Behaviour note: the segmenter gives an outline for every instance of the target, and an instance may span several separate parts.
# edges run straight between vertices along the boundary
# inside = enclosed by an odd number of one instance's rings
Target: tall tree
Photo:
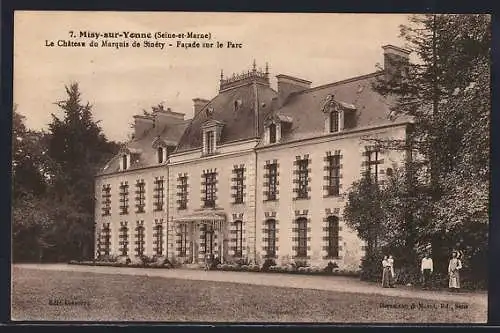
[[[489,176],[489,115],[491,106],[489,90],[491,33],[489,16],[480,14],[465,15],[414,15],[408,24],[401,27],[401,35],[408,43],[407,47],[416,55],[416,61],[406,65],[406,74],[389,81],[379,81],[376,88],[382,93],[395,99],[394,112],[413,116],[415,129],[409,135],[421,163],[420,170],[429,177],[418,178],[411,190],[421,198],[426,192],[431,196],[426,219],[420,230],[420,243],[429,242],[433,243],[433,255],[440,257],[437,262],[445,261],[451,247],[466,247],[469,257],[476,252],[485,252],[487,235]],[[393,141],[387,145],[395,146]],[[400,147],[406,143],[400,141]]]
[[[53,189],[54,201],[58,207],[53,216],[57,222],[58,233],[66,236],[58,243],[59,248],[64,248],[66,254],[73,257],[88,257],[92,255],[94,215],[94,177],[98,169],[117,152],[119,145],[107,140],[97,122],[93,120],[92,107],[89,103],[82,103],[81,94],[77,83],[73,83],[66,87],[67,99],[55,103],[62,110],[65,117],[61,119],[52,114],[52,121],[49,125],[50,132],[49,155],[60,167],[61,171],[54,183]]]

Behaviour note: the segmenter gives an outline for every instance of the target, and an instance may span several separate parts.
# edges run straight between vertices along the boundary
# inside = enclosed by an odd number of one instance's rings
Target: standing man
[[[430,258],[427,252],[421,262],[421,270],[423,281],[423,287],[424,289],[429,287],[432,273],[433,273],[433,263],[432,258]]]

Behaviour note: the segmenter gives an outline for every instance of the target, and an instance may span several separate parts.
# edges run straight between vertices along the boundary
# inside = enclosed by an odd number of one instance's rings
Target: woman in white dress
[[[454,291],[458,292],[460,288],[460,276],[459,271],[462,267],[461,261],[458,257],[458,252],[453,250],[452,254],[452,258],[450,260],[448,268],[449,280],[449,285],[450,291]]]

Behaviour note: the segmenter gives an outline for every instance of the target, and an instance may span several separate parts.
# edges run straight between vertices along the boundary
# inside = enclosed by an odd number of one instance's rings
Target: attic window
[[[164,148],[162,147],[158,147],[157,149],[157,153],[158,163],[160,164],[164,162]]]
[[[206,150],[207,154],[212,154],[214,151],[214,132],[212,131],[207,131],[206,134]]]
[[[128,157],[125,153],[122,157],[122,170],[127,170],[128,168]]]
[[[276,143],[276,124],[272,123],[269,126],[269,142],[272,143]]]
[[[240,99],[238,99],[234,101],[234,111],[238,111],[240,108],[242,104],[242,100]]]
[[[329,116],[330,118],[330,133],[334,133],[339,132],[339,112],[335,110],[336,111],[332,111]]]

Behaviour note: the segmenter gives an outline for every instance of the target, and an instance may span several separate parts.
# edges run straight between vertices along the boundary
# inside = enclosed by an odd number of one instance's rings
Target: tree
[[[381,202],[382,197],[380,189],[378,185],[367,172],[359,181],[354,182],[347,196],[347,202],[343,212],[346,224],[351,228],[357,231],[360,238],[366,242],[366,252],[361,265],[362,270],[361,274],[361,278],[365,280],[372,280],[378,278],[381,272],[381,247],[384,243],[384,235],[386,235],[384,222],[385,218],[385,213],[382,209]]]
[[[49,126],[50,136],[48,154],[61,167],[51,189],[54,205],[53,217],[56,222],[56,233],[62,236],[58,240],[58,256],[73,258],[82,257],[91,257],[93,250],[94,202],[94,177],[99,168],[117,152],[119,148],[118,144],[107,140],[97,122],[93,120],[92,107],[89,103],[82,103],[78,83],[73,83],[66,87],[67,99],[54,103],[65,112],[62,119],[52,114],[52,121]]]
[[[52,165],[46,153],[46,137],[44,133],[27,129],[24,123],[25,117],[18,113],[15,107],[13,111],[12,152],[12,224],[13,256],[14,260],[41,260],[44,256],[44,251],[53,246],[50,235],[53,224],[50,215],[49,201],[46,196],[50,183],[52,173]]]
[[[466,249],[467,260],[477,255],[483,257],[486,249],[488,213],[489,171],[489,116],[491,105],[489,92],[490,70],[490,47],[491,43],[490,20],[489,15],[473,14],[467,15],[416,15],[411,18],[409,24],[401,27],[401,35],[408,43],[407,47],[418,57],[416,63],[392,64],[405,67],[401,75],[377,82],[375,88],[381,93],[395,100],[393,113],[413,116],[414,124],[408,139],[419,158],[411,162],[418,166],[416,171],[428,175],[414,180],[408,190],[413,193],[409,197],[415,197],[428,203],[425,209],[425,219],[418,223],[417,249],[428,242],[432,243],[433,255],[442,270],[452,247]],[[388,147],[405,147],[408,142],[377,142]],[[393,194],[396,199],[402,195],[396,189]]]

